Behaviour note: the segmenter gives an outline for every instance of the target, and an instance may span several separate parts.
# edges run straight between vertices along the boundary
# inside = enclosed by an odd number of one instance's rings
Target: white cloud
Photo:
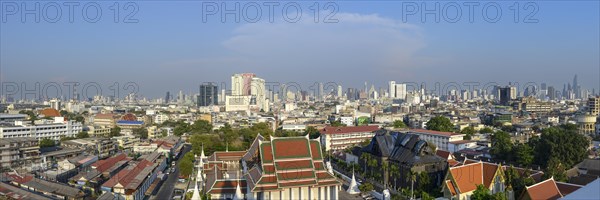
[[[244,24],[235,29],[231,37],[223,42],[224,46],[238,56],[247,58],[242,60],[253,60],[249,63],[241,63],[256,72],[280,77],[280,80],[306,78],[323,81],[331,80],[333,72],[341,76],[338,80],[354,81],[347,78],[363,78],[373,80],[385,75],[389,79],[391,74],[398,73],[398,77],[402,76],[403,71],[417,66],[421,59],[414,54],[425,47],[424,37],[419,27],[373,14],[368,15],[349,13],[340,13],[335,16],[339,19],[339,23],[314,23],[311,15],[303,15],[302,20],[297,23],[278,22],[274,23],[256,23]],[[369,75],[361,72],[367,70],[375,74]]]

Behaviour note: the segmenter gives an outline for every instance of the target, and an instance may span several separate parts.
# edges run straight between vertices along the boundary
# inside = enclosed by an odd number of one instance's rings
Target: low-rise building
[[[36,169],[40,167],[40,153],[39,149],[38,139],[31,137],[25,137],[21,138],[12,138],[0,139],[0,167],[5,168],[23,168],[27,169],[32,170]]]
[[[106,138],[101,138],[91,137],[89,138],[78,139],[63,141],[61,142],[61,146],[68,148],[78,148],[85,149],[87,153],[91,154],[96,155],[101,159],[106,158],[118,152],[118,146],[116,142],[110,139]]]
[[[320,130],[321,136],[320,141],[325,151],[334,150],[341,150],[353,146],[370,139],[375,135],[374,131],[378,130],[380,126],[359,126],[337,127],[329,126]]]
[[[285,131],[289,131],[304,132],[302,131],[306,130],[306,125],[300,124],[286,124],[282,125],[281,129]]]
[[[110,134],[112,129],[111,127],[103,126],[89,126],[89,128],[88,132],[89,136],[94,137],[108,137]]]
[[[450,151],[449,147],[453,144],[449,142],[462,141],[465,134],[454,133],[450,132],[435,131],[422,129],[413,129],[409,131],[406,133],[417,135],[421,138],[419,139],[425,140],[435,145],[438,149],[446,151]]]
[[[7,176],[10,180],[10,183],[14,185],[30,191],[36,192],[53,198],[60,199],[72,199],[76,200],[80,199],[84,199],[85,194],[82,190],[63,184],[48,181],[36,178],[32,175],[24,174],[26,175],[12,174],[7,174]]]
[[[163,172],[167,165],[167,160],[161,153],[156,152],[143,156],[134,161],[130,161],[129,165],[107,181],[101,186],[101,191],[109,192],[121,198],[135,200],[140,200],[146,198],[147,193],[146,192],[150,186],[156,179],[158,174]]]
[[[112,139],[116,141],[120,148],[125,149],[133,149],[133,146],[140,141],[140,138],[130,135],[125,135],[123,136],[113,137]]]
[[[493,194],[506,191],[506,187],[503,168],[499,165],[490,163],[478,162],[466,164],[460,166],[450,167],[442,185],[443,196],[447,199],[470,199],[470,197],[477,188],[478,185],[482,185],[486,188]],[[507,199],[515,199],[510,197]]]
[[[24,121],[16,121],[12,124],[4,124],[0,125],[0,138],[9,138],[30,137],[34,137],[40,140],[43,139],[51,139],[57,141],[64,137],[75,137],[77,133],[82,132],[82,123],[71,120],[67,121],[62,117],[54,117],[54,120],[37,120],[34,124],[30,124]]]

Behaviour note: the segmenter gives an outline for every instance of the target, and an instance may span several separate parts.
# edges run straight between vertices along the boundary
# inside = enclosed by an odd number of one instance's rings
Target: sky
[[[166,91],[192,93],[197,93],[199,83],[207,82],[230,83],[230,75],[237,73],[251,72],[271,83],[298,83],[304,91],[314,89],[314,82],[332,82],[347,87],[363,88],[364,81],[386,89],[388,81],[426,83],[426,85],[473,82],[483,85],[494,83],[506,85],[510,82],[554,85],[559,90],[577,74],[580,86],[591,90],[600,88],[600,3],[596,1],[548,1],[529,3],[524,1],[468,2],[436,1],[345,1],[341,2],[311,1],[275,2],[280,5],[270,7],[274,2],[248,1],[136,1],[129,3],[122,1],[98,1],[82,2],[76,5],[61,1],[1,1],[0,6],[0,78],[3,85],[2,95],[7,93],[6,84],[18,83],[19,89],[54,90],[47,85],[79,82],[82,91],[84,85],[98,85],[104,95],[118,92],[120,97],[131,89],[132,82],[139,94],[152,98],[163,97]],[[41,83],[41,88],[35,89],[35,83]],[[69,89],[65,87],[60,89],[64,93]],[[272,21],[268,15],[272,9]]]

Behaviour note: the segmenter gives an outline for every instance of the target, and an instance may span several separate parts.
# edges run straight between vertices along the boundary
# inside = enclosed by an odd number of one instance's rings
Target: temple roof
[[[253,191],[266,191],[279,190],[285,188],[307,186],[316,186],[337,185],[341,184],[335,177],[326,170],[324,163],[320,142],[317,140],[312,140],[302,136],[300,137],[272,137],[270,141],[262,141],[262,138],[258,138],[253,144],[258,143],[257,147],[251,147],[249,152],[244,157],[245,160],[250,160],[251,155],[259,155],[260,161],[250,169],[245,175],[249,188]]]

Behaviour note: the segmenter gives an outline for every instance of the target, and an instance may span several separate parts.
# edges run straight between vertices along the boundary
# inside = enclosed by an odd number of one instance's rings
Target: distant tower
[[[168,104],[170,100],[170,93],[168,90],[166,93],[165,99],[165,103]]]
[[[218,90],[216,85],[212,83],[207,83],[200,85],[199,91],[200,93],[198,97],[197,106],[200,107],[214,105],[218,105]]]
[[[390,81],[389,84],[389,97],[391,98],[395,98],[396,96],[396,82],[394,81]]]

